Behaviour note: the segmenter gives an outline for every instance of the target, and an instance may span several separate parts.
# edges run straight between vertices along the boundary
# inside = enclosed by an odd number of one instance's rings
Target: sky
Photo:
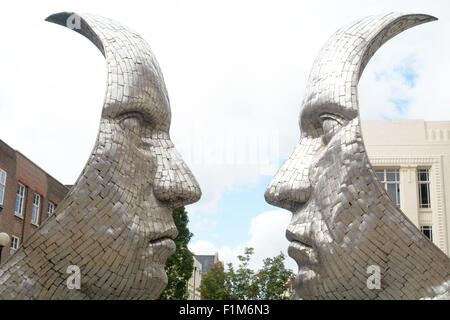
[[[278,1],[149,1],[2,1],[0,8],[0,29],[3,42],[0,54],[0,139],[21,152],[62,183],[73,184],[84,166],[95,142],[105,90],[106,70],[103,57],[96,47],[78,33],[44,21],[48,15],[62,11],[98,14],[118,21],[141,34],[150,45],[161,67],[169,94],[172,112],[171,138],[200,184],[203,194],[200,201],[187,207],[190,221],[189,226],[194,235],[189,246],[195,254],[218,254],[221,261],[236,263],[236,258],[248,245],[256,249],[250,266],[256,269],[260,267],[264,258],[287,252],[288,243],[284,235],[291,216],[289,212],[267,204],[263,196],[266,186],[299,140],[298,117],[309,71],[316,56],[327,39],[339,28],[357,19],[370,15],[394,11],[431,14],[440,20],[412,28],[395,37],[379,49],[367,66],[358,86],[361,119],[407,119],[450,120],[450,114],[447,76],[450,72],[450,1],[391,1]],[[297,267],[292,259],[287,256],[285,265],[295,271]]]

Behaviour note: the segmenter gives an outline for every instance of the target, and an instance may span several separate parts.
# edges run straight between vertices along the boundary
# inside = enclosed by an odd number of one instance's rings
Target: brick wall
[[[5,232],[10,235],[20,236],[22,229],[22,223],[20,219],[14,216],[15,200],[17,189],[16,164],[16,152],[3,142],[0,139],[0,168],[7,172],[5,192],[2,207],[0,213],[0,232]],[[4,248],[2,251],[2,261],[9,256],[9,248]]]
[[[21,153],[16,151],[1,140],[0,141],[0,168],[7,172],[7,177],[3,205],[0,209],[0,232],[7,232],[10,236],[14,235],[20,239],[20,244],[46,220],[49,200],[56,205],[64,198],[69,189],[49,175]],[[16,196],[19,182],[26,187],[23,212],[23,217],[15,215]],[[31,222],[34,193],[40,196],[39,218],[37,226]],[[5,261],[10,254],[10,248],[3,248],[1,260]]]

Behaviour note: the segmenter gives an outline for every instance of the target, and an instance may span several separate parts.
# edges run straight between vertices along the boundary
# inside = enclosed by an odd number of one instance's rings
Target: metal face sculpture
[[[437,19],[428,15],[392,13],[367,17],[337,31],[324,46],[315,61],[309,78],[300,118],[301,139],[295,149],[268,186],[265,196],[267,202],[291,211],[293,216],[285,234],[290,242],[288,253],[297,263],[299,268],[294,287],[301,298],[308,299],[395,299],[450,298],[450,260],[443,252],[424,236],[390,199],[384,188],[379,182],[370,164],[364,145],[360,126],[357,85],[366,64],[380,46],[395,35],[411,27]],[[371,276],[378,276],[379,283],[372,282]]]
[[[194,177],[175,149],[169,135],[171,116],[169,101],[162,74],[155,58],[147,43],[136,33],[109,19],[87,14],[80,15],[64,12],[49,16],[46,20],[68,27],[82,34],[95,44],[105,57],[107,63],[108,79],[106,93],[97,140],[87,164],[73,187],[52,216],[44,223],[0,269],[0,299],[156,299],[168,284],[164,267],[166,259],[175,252],[174,239],[178,232],[173,221],[172,209],[200,200],[201,191]],[[80,286],[69,284],[70,275],[78,277]],[[77,275],[71,270],[78,270]]]

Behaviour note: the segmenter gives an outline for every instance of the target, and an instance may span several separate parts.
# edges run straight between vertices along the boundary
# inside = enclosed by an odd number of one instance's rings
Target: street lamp
[[[0,235],[0,265],[1,263],[1,255],[3,247],[8,246],[9,242],[10,242],[10,238],[8,234],[3,232],[1,232]]]

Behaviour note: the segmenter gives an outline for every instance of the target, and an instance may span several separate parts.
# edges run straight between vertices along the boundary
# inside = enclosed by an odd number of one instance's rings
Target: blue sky
[[[278,208],[266,203],[264,199],[264,192],[272,177],[268,176],[262,176],[258,184],[250,187],[242,186],[231,191],[224,191],[219,202],[217,211],[211,216],[210,220],[203,221],[201,212],[192,216],[190,220],[191,229],[195,236],[193,240],[200,239],[210,239],[216,246],[221,247],[227,245],[233,247],[237,246],[247,240],[251,219],[259,213],[276,209]]]
[[[118,21],[140,33],[149,43],[161,67],[169,94],[172,112],[171,138],[200,184],[203,194],[199,202],[187,207],[194,235],[190,247],[196,254],[213,254],[217,250],[221,258],[230,263],[248,245],[255,247],[254,267],[258,267],[263,258],[287,251],[287,242],[283,234],[290,218],[290,212],[265,204],[263,195],[266,187],[280,165],[289,155],[299,139],[298,118],[302,99],[311,66],[320,49],[333,32],[350,22],[368,15],[394,11],[432,14],[438,17],[438,21],[415,27],[393,38],[378,51],[366,67],[359,84],[361,119],[416,119],[435,120],[450,119],[450,99],[447,76],[450,72],[450,42],[446,37],[450,32],[450,2],[446,0],[426,1],[417,0],[317,1],[264,0],[258,1],[169,0],[127,1],[48,0],[44,1],[4,0],[0,14],[0,24],[4,46],[0,53],[0,138],[23,153],[61,182],[71,185],[81,172],[92,149],[97,133],[106,80],[104,59],[97,49],[79,34],[44,21],[48,15],[65,10],[102,15]],[[219,154],[243,154],[241,149],[227,144],[228,139],[245,142],[261,151],[255,164],[247,157],[247,163],[213,161],[204,155]],[[294,270],[293,259],[287,258],[286,263]],[[276,165],[264,169],[264,162]]]

